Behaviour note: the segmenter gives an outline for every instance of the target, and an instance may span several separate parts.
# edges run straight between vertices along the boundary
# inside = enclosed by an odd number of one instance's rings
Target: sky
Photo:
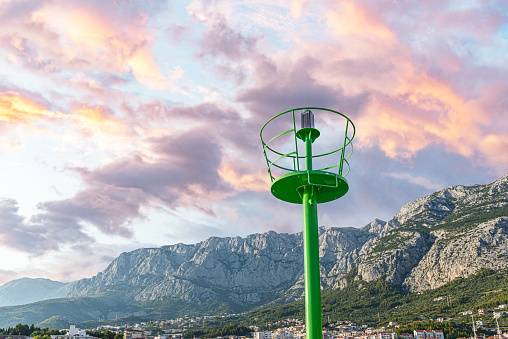
[[[349,161],[349,192],[339,200],[319,205],[319,225],[330,227],[362,227],[376,218],[390,220],[406,202],[453,185],[491,183],[508,172],[508,1],[424,0],[180,0],[176,1],[118,0],[0,0],[0,284],[22,277],[45,278],[65,282],[94,276],[123,251],[181,243],[193,244],[213,236],[232,237],[267,232],[299,233],[302,229],[302,206],[279,201],[270,194],[270,181],[259,135],[262,124],[278,113],[298,107],[323,107],[344,113],[355,124],[354,151]],[[339,125],[321,127],[341,134]],[[316,140],[323,148],[332,139]]]

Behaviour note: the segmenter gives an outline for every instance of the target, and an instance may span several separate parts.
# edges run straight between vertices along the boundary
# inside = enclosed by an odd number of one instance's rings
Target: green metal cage
[[[353,152],[353,146],[352,141],[355,134],[355,127],[352,121],[342,113],[330,109],[315,107],[294,108],[278,114],[265,123],[261,129],[260,134],[263,150],[272,184],[271,191],[274,196],[284,201],[300,204],[302,203],[302,193],[305,186],[314,186],[317,191],[317,203],[332,201],[339,198],[348,192],[348,183],[344,177],[349,173],[350,167],[348,161]],[[344,123],[344,134],[336,136],[337,147],[311,156],[311,165],[313,159],[325,158],[330,159],[324,167],[316,168],[302,168],[301,162],[306,161],[306,154],[301,154],[304,145],[299,146],[299,138],[303,140],[302,135],[310,130],[314,133],[312,142],[321,134],[317,129],[297,128],[297,118],[306,110],[311,110],[317,117],[327,114],[337,115]],[[264,137],[267,127],[277,119],[286,115],[290,116],[287,123],[282,132],[265,141]],[[294,145],[289,152],[275,149],[272,144],[282,138],[289,138]],[[278,169],[281,174],[276,176],[274,169]],[[289,166],[281,163],[287,161]]]

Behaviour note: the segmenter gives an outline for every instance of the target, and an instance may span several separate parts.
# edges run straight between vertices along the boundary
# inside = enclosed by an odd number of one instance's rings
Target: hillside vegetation
[[[485,269],[467,278],[457,278],[439,288],[418,293],[411,293],[404,290],[399,286],[386,282],[383,278],[370,282],[354,279],[356,272],[352,271],[345,277],[348,281],[348,285],[343,289],[336,289],[325,291],[322,296],[323,322],[342,320],[350,320],[360,324],[367,324],[371,326],[386,326],[390,320],[402,324],[409,324],[414,321],[427,320],[442,318],[446,320],[451,318],[451,322],[469,326],[471,322],[471,316],[463,316],[462,312],[472,310],[476,315],[478,308],[486,308],[492,311],[496,307],[501,304],[508,304],[508,272],[504,270],[500,272]],[[271,323],[286,318],[304,318],[304,301],[299,301],[278,307],[261,310],[249,313],[241,319],[244,324],[254,324],[265,328],[267,323]],[[491,313],[484,316],[475,315],[475,320],[484,320],[488,327],[495,327],[495,321]],[[508,326],[508,315],[499,319],[500,326]],[[450,338],[460,337],[463,331],[458,331],[458,327],[453,327],[457,330],[454,336],[450,330]],[[445,322],[439,325],[443,331],[449,324]]]

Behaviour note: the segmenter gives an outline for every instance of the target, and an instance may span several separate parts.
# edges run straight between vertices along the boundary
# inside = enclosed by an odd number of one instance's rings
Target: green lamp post
[[[304,224],[303,235],[304,255],[305,294],[306,339],[322,339],[321,306],[321,296],[319,262],[319,246],[317,204],[336,200],[347,193],[349,186],[345,178],[349,170],[348,160],[352,153],[352,142],[355,132],[354,123],[342,113],[328,109],[313,107],[305,107],[286,111],[276,115],[266,122],[261,129],[260,134],[263,150],[272,184],[271,191],[275,197],[286,202],[302,204]],[[319,116],[328,129],[338,130],[331,122],[330,115],[345,123],[344,128],[338,137],[334,135],[326,140],[337,144],[329,151],[312,154],[312,144],[322,134],[314,125],[315,112]],[[271,130],[284,128],[285,124],[289,128],[268,139]],[[320,160],[320,169],[313,168],[313,160]],[[301,128],[297,129],[296,118],[300,115]]]

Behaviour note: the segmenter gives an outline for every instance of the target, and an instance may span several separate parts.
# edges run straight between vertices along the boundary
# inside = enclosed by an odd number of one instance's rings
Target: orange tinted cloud
[[[123,135],[127,129],[125,124],[120,121],[108,116],[104,107],[98,106],[93,107],[87,106],[81,106],[81,107],[74,109],[74,114],[68,117],[75,125],[77,127],[87,134],[96,134],[97,132],[110,135]]]
[[[480,142],[479,147],[481,151],[483,156],[489,163],[494,164],[495,167],[500,167],[500,171],[505,174],[506,170],[506,166],[508,163],[508,135],[501,135],[489,134]]]
[[[356,38],[361,37],[370,40],[380,40],[385,43],[388,42],[392,43],[397,41],[396,34],[378,17],[369,11],[366,7],[362,7],[361,3],[354,1],[341,1],[339,7],[334,11],[328,11],[327,16],[328,24],[332,29],[334,33],[340,36],[353,36]]]
[[[58,116],[31,100],[23,97],[19,93],[11,91],[6,92],[0,92],[0,121],[12,123],[28,123],[45,118],[54,118]]]
[[[34,124],[51,119],[57,119],[70,122],[75,126],[88,134],[94,134],[98,132],[106,134],[122,134],[126,131],[126,127],[123,123],[107,115],[104,108],[99,106],[94,107],[84,106],[74,109],[73,114],[66,114],[59,112],[52,112],[32,100],[22,96],[16,92],[10,91],[8,92],[0,92],[0,122],[5,122],[15,124]]]
[[[232,166],[227,164],[222,164],[221,168],[218,169],[218,173],[223,180],[233,185],[237,190],[244,191],[255,191],[260,192],[267,191],[271,184],[267,173],[258,171],[257,173],[253,174],[238,174]]]
[[[124,18],[115,20],[97,9],[91,7],[77,6],[73,4],[49,4],[39,10],[32,15],[32,20],[48,27],[60,37],[62,56],[67,63],[76,60],[86,60],[89,65],[100,69],[104,71],[122,73],[131,71],[134,76],[141,84],[154,89],[164,89],[167,85],[167,80],[161,73],[155,61],[151,49],[151,43],[153,36],[146,31],[143,26],[146,22],[146,16],[141,16],[145,20],[128,20]]]

